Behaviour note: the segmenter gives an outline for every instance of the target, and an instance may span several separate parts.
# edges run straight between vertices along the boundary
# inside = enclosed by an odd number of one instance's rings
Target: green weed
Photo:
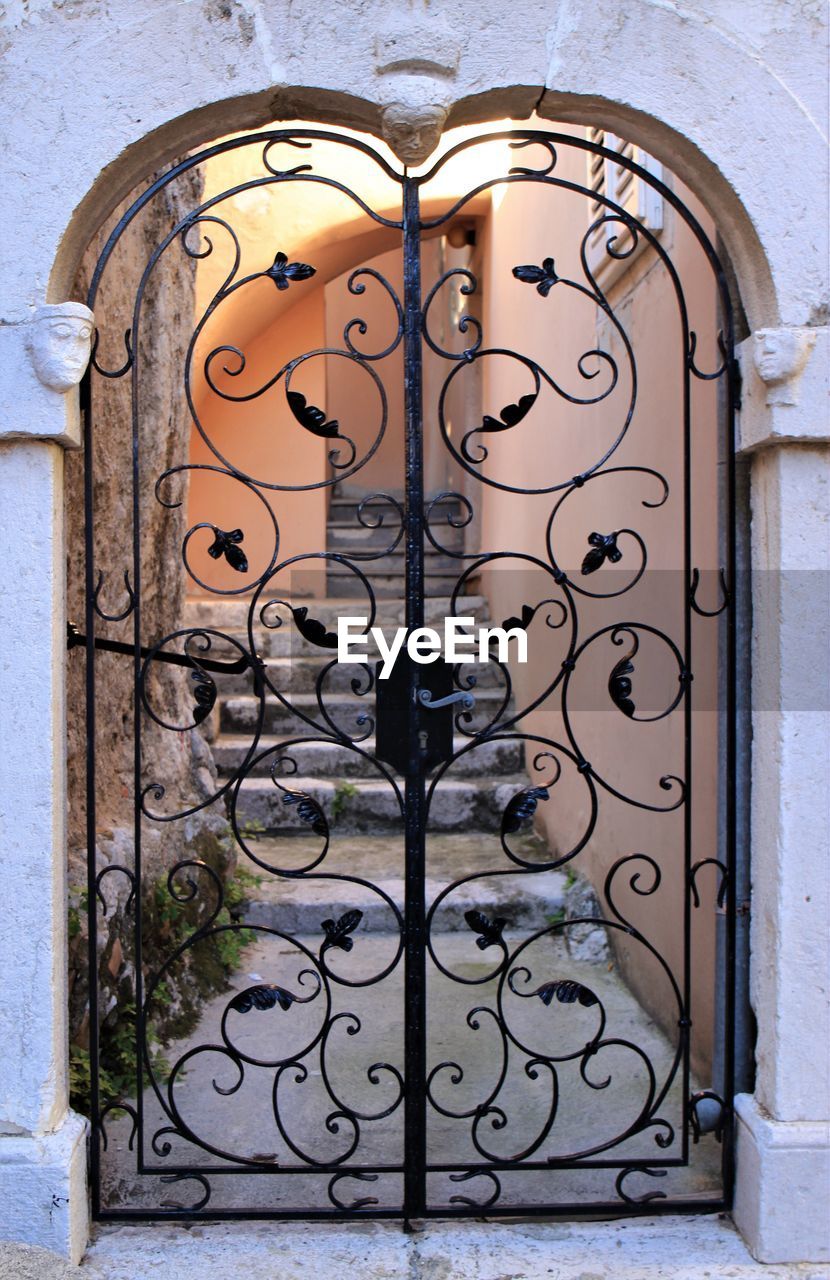
[[[340,816],[345,810],[349,800],[358,794],[358,788],[352,783],[344,781],[339,783],[335,790],[331,808],[333,820],[336,822]]]

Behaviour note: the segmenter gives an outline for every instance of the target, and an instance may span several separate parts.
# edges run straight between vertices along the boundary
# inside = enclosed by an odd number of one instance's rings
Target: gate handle
[[[472,693],[460,691],[436,700],[432,700],[432,692],[427,688],[423,688],[418,691],[418,701],[424,706],[430,709],[437,709],[457,703],[461,703],[464,709],[468,711],[475,706],[475,698]]]

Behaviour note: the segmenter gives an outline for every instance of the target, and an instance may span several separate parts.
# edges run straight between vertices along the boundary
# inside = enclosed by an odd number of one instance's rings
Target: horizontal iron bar
[[[461,1208],[450,1206],[425,1207],[420,1217],[431,1219],[472,1218],[486,1220],[498,1217],[519,1220],[526,1218],[556,1219],[560,1218],[661,1216],[671,1214],[711,1213],[730,1209],[729,1201],[719,1195],[711,1197],[696,1197],[659,1200],[630,1204],[617,1202],[571,1203],[521,1206],[465,1206]],[[177,1210],[102,1210],[94,1216],[99,1221],[139,1221],[170,1220],[178,1221],[289,1220],[317,1220],[340,1221],[376,1219],[404,1220],[406,1216],[402,1208],[382,1209],[372,1206],[362,1210],[338,1211],[299,1209]]]
[[[231,1164],[221,1166],[203,1165],[170,1165],[162,1167],[142,1162],[137,1170],[141,1175],[158,1176],[168,1173],[185,1177],[195,1175],[271,1176],[299,1174],[310,1176],[343,1173],[350,1176],[358,1176],[364,1173],[399,1174],[405,1171],[405,1165],[387,1166],[376,1164],[344,1167],[340,1165],[282,1165],[264,1162],[260,1164],[239,1166]],[[689,1167],[689,1162],[681,1157],[635,1163],[623,1160],[601,1159],[578,1161],[529,1161],[521,1163],[497,1162],[472,1166],[456,1164],[426,1164],[426,1173],[431,1174],[468,1172],[476,1176],[489,1172],[512,1173],[578,1171],[582,1169],[628,1169],[633,1172],[656,1168],[669,1169]]]
[[[197,661],[186,654],[172,653],[161,650],[154,651],[152,647],[141,646],[139,652],[143,658],[179,666],[227,674],[241,673],[251,665],[250,659],[245,655],[234,661],[224,663],[213,659],[201,658]],[[133,656],[135,652],[134,644],[96,637],[93,642],[96,649],[128,656]],[[79,632],[75,624],[67,623],[67,650],[87,645],[87,638]]]

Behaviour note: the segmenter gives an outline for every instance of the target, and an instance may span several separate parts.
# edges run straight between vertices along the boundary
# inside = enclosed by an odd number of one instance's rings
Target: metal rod
[[[96,809],[95,623],[94,582],[95,558],[94,535],[94,423],[91,374],[88,369],[82,384],[81,395],[84,430],[84,507],[86,652],[85,693],[86,743],[86,806],[89,1003],[90,1108],[91,1129],[89,1150],[91,1206],[92,1217],[98,1217],[101,1211],[100,1174],[100,1132],[98,1126],[100,1111],[99,1062],[98,955],[96,898],[95,894],[97,873],[96,844],[97,832]]]
[[[236,660],[226,663],[211,659],[201,659],[197,661],[186,654],[172,653],[161,650],[156,651],[151,647],[141,645],[140,652],[142,658],[192,669],[199,669],[224,674],[234,674],[242,672],[252,665],[246,654]],[[101,637],[94,637],[92,642],[95,649],[130,656],[134,655],[134,646],[126,642],[108,640]],[[79,633],[74,624],[67,623],[67,650],[87,645],[87,638]]]
[[[404,1136],[404,1212],[407,1219],[423,1217],[426,1205],[426,1024],[425,1013],[426,991],[424,878],[425,866],[424,810],[425,786],[421,762],[418,664],[410,663],[410,690],[408,724],[408,768],[405,784],[405,1069],[406,1088]],[[404,264],[404,327],[405,463],[406,626],[410,632],[423,624],[424,602],[422,390],[420,220],[418,188],[408,177],[403,184],[404,216],[403,248]]]

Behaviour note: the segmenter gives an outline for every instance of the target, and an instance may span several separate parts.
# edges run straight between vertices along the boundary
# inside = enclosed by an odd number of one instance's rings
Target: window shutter
[[[587,152],[588,186],[594,197],[590,202],[590,224],[609,211],[598,197],[603,195],[617,204],[655,234],[663,229],[663,198],[657,191],[619,161]],[[641,236],[633,253],[623,259],[617,258],[607,252],[607,239],[616,234],[616,249],[624,249],[630,242],[630,233],[617,230],[615,224],[604,223],[592,233],[587,248],[588,264],[600,284],[611,283],[621,275],[646,247],[647,241]],[[662,166],[640,148],[599,127],[592,126],[587,129],[587,137],[590,142],[614,152],[624,160],[636,163],[658,179],[662,179]]]

